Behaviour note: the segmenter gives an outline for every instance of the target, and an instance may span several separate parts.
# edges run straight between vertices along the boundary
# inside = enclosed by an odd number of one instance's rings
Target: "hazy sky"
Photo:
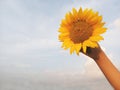
[[[88,79],[85,80],[85,81],[90,79],[95,76],[97,79],[97,77],[101,78],[103,77],[96,65],[88,59],[88,58],[81,54],[78,56],[74,54],[72,55],[69,54],[69,50],[65,51],[61,48],[61,42],[59,42],[58,37],[58,29],[62,18],[64,18],[65,13],[69,11],[74,7],[78,9],[79,9],[79,7],[87,8],[91,8],[95,11],[99,11],[100,15],[103,15],[103,19],[106,23],[106,27],[108,28],[107,32],[103,34],[105,40],[100,42],[100,44],[114,64],[119,68],[120,68],[120,55],[119,57],[120,49],[120,44],[119,40],[120,36],[120,12],[119,14],[120,6],[120,1],[118,0],[58,0],[4,0],[0,0],[0,73],[7,72],[11,72],[40,73],[44,75],[44,74],[48,76],[58,76],[62,78],[67,77],[66,75],[72,76],[73,81],[75,76],[81,74],[84,76],[85,74]],[[89,84],[85,86],[87,90],[87,86],[90,87]],[[99,86],[100,83],[96,84]],[[79,76],[76,77],[79,78]],[[95,74],[98,73],[97,75]]]

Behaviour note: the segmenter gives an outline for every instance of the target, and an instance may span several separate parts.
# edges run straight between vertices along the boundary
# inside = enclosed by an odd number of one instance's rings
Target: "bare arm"
[[[92,58],[93,60],[94,58],[94,60],[97,64],[101,70],[102,71],[109,82],[113,87],[115,90],[120,90],[120,73],[115,66],[114,66],[106,55],[100,47],[96,48],[88,48],[87,50],[87,54],[86,55]]]

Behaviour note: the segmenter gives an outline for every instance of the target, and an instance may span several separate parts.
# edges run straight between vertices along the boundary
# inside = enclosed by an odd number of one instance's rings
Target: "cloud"
[[[45,71],[41,74],[43,74],[43,79],[46,78],[45,81],[47,83],[55,85],[59,88],[60,87],[64,87],[63,90],[64,88],[68,89],[72,90],[72,89],[78,89],[83,88],[83,90],[89,89],[88,88],[92,90],[97,90],[95,89],[100,90],[104,89],[108,90],[112,90],[112,88],[102,73],[95,63],[94,61],[93,63],[93,61],[89,59],[86,63],[85,66],[85,70],[81,72],[82,71],[77,70],[77,71],[68,70],[56,71]],[[71,89],[69,88],[73,88]],[[99,87],[100,86],[102,87]]]
[[[118,18],[114,21],[113,22],[111,25],[112,26],[116,29],[119,29],[120,27],[120,17]]]
[[[48,8],[46,7],[49,4],[43,1],[31,1],[28,3],[22,0],[23,1],[16,0],[18,1],[13,0],[12,2],[8,0],[4,0],[6,1],[1,1],[1,6],[0,6],[3,10],[0,9],[1,12],[2,10],[2,14],[0,16],[1,22],[0,27],[1,25],[0,33],[1,31],[0,40],[0,55],[2,58],[0,59],[9,59],[4,57],[10,56],[9,57],[9,58],[12,56],[19,56],[26,55],[30,54],[27,52],[35,51],[36,53],[40,51],[41,51],[42,54],[43,49],[45,50],[53,48],[56,48],[58,45],[57,34],[56,19],[54,19],[54,17],[49,16],[47,12],[48,11],[44,11],[43,8],[46,9]],[[45,6],[46,8],[44,8]]]
[[[2,78],[0,77],[0,78],[2,82],[0,82],[2,86],[1,85],[0,89],[7,90],[9,89],[5,89],[6,87],[10,89],[10,88],[19,90],[20,86],[21,87],[24,89],[29,88],[29,90],[39,89],[46,90],[52,89],[63,90],[81,90],[79,89],[85,90],[89,89],[90,90],[104,90],[102,89],[109,90],[113,90],[113,89],[103,75],[100,75],[100,71],[93,61],[90,61],[90,60],[86,62],[85,70],[84,72],[78,71],[79,72],[72,71],[68,71],[64,70],[60,71],[48,71],[33,73],[33,72],[21,73],[9,73],[9,78],[8,76],[6,80],[6,75],[7,73],[3,73],[1,76],[2,76]],[[24,65],[18,65],[18,67],[24,67]],[[2,75],[4,74],[5,74],[3,77]],[[16,85],[17,82],[17,87]],[[99,87],[100,86],[102,87]]]
[[[86,62],[85,67],[85,73],[84,71],[85,76],[91,78],[89,77],[94,78],[103,78],[103,74],[100,69],[99,69],[97,65],[94,61],[89,58],[88,59]]]
[[[18,63],[16,64],[14,64],[15,69],[16,67],[19,68],[25,68],[23,69],[27,68],[30,68],[32,66],[30,64]]]

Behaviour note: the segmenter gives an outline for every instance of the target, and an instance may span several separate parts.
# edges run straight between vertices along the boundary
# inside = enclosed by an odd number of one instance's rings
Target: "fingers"
[[[93,48],[89,47],[87,47],[86,53],[84,53],[82,48],[80,51],[81,52],[86,55],[95,60],[97,60],[99,57],[100,52],[102,51],[98,43],[97,42],[98,46],[98,47]]]
[[[84,53],[82,48],[80,51],[81,52],[87,55],[91,53],[92,50],[91,49],[93,48],[87,47],[87,49],[86,53]]]

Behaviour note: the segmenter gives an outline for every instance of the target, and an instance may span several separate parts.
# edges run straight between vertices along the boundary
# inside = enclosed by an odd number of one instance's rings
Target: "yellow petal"
[[[82,14],[82,9],[81,6],[78,12],[78,17],[81,18]]]
[[[90,21],[89,19],[90,25],[93,25],[97,23],[98,21],[98,17],[96,17],[92,18]]]
[[[98,12],[94,13],[96,12],[91,12],[91,14],[89,18],[86,20],[89,21],[97,16],[98,16]]]
[[[85,17],[88,11],[88,8],[86,8],[83,12],[81,16],[81,20],[85,20]]]
[[[97,43],[89,40],[87,40],[86,42],[85,40],[85,45],[89,47],[92,47],[93,48],[98,46]]]
[[[106,32],[107,28],[101,27],[103,28],[98,28],[93,31],[93,35],[98,35],[103,33]]]
[[[70,53],[71,55],[74,51],[75,49],[73,44],[70,49]]]
[[[69,38],[69,33],[63,33],[65,34],[60,34],[59,37],[58,37],[60,41],[64,41],[65,39]]]
[[[69,33],[67,32],[65,33],[63,33],[58,36],[60,37],[68,37]]]
[[[77,55],[79,55],[80,49],[81,51],[82,44],[81,43],[79,44],[75,44],[75,50]]]
[[[72,9],[73,13],[74,20],[77,20],[78,18],[78,13],[76,9],[74,8]]]
[[[83,12],[84,17],[87,13],[88,12],[88,8],[86,8]]]
[[[83,48],[83,52],[86,53],[86,51],[87,47],[85,42],[84,41],[82,46]]]
[[[105,39],[101,36],[93,36],[89,38],[89,40],[94,41],[99,41]]]
[[[99,16],[98,18],[98,22],[101,22],[102,20],[102,16]]]
[[[87,46],[88,47],[94,48],[99,46],[97,44],[96,42],[93,42],[89,40],[88,40],[84,42],[83,43],[83,52],[86,53]]]
[[[75,15],[76,17],[77,13],[77,11],[74,7],[72,10],[73,11],[73,15]]]
[[[62,33],[64,33],[68,32],[68,29],[65,27],[60,27],[58,31]]]
[[[62,48],[66,49],[65,50],[69,48],[70,48],[70,44],[68,44],[68,43],[64,41],[62,45]]]
[[[88,15],[86,18],[87,22],[88,21],[94,16],[93,11],[91,8]]]
[[[93,26],[94,29],[104,27],[102,26],[106,23],[105,22],[101,22],[99,23],[98,23],[94,25]]]
[[[66,20],[69,25],[72,21],[71,19],[72,19],[71,13],[67,13],[65,17]]]
[[[86,11],[84,13],[84,17],[83,17],[86,22],[87,20],[87,18],[92,11],[92,9],[88,10],[90,9],[86,9]]]
[[[74,20],[74,17],[70,11],[69,13],[70,23],[69,21],[70,25],[68,26],[72,26],[71,25]]]

